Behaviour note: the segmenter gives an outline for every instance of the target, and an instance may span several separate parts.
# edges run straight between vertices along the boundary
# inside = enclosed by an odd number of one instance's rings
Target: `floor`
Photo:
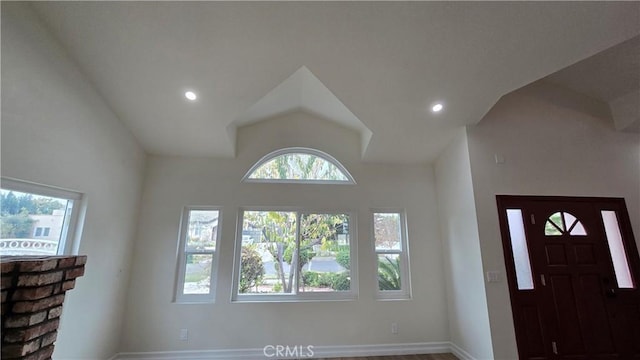
[[[323,359],[317,359],[320,360],[458,360],[458,358],[453,355],[448,353],[442,354],[434,354],[412,355],[401,355],[391,356],[369,357],[351,357],[345,358]]]

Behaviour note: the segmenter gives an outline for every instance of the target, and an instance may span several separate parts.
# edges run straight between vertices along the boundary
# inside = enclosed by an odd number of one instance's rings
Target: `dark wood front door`
[[[640,292],[637,285],[640,280],[640,260],[623,199],[510,196],[497,196],[498,206],[519,355],[521,359],[640,359]]]

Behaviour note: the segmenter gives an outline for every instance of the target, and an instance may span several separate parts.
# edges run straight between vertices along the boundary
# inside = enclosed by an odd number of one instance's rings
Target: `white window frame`
[[[86,211],[86,198],[82,193],[47,185],[39,184],[13,178],[5,177],[0,177],[0,188],[6,190],[32,194],[37,195],[65,199],[69,201],[66,211],[70,211],[70,214],[65,214],[65,218],[63,224],[58,245],[57,255],[77,255],[82,235],[82,224],[84,221],[84,215]],[[23,255],[25,256],[32,256],[34,255]]]
[[[411,282],[409,257],[408,235],[406,215],[405,209],[391,208],[376,208],[370,210],[370,214],[371,226],[370,231],[371,241],[374,259],[374,281],[376,293],[376,299],[381,300],[406,300],[411,299]],[[391,214],[399,214],[400,218],[401,236],[401,250],[377,250],[375,243],[375,226],[374,215],[378,213]],[[380,290],[378,280],[378,255],[386,255],[384,254],[399,255],[400,259],[400,266],[401,286],[401,290]]]
[[[289,184],[293,183],[316,184],[332,184],[355,185],[356,183],[353,177],[345,167],[336,159],[332,156],[322,151],[310,148],[300,147],[290,147],[274,151],[264,156],[252,166],[242,179],[242,182],[249,183],[278,183]],[[347,179],[343,181],[337,180],[324,180],[302,179],[253,179],[249,177],[260,167],[264,164],[275,158],[287,154],[304,154],[316,156],[330,163],[339,169]]]
[[[217,284],[217,278],[219,262],[220,247],[220,240],[222,232],[222,226],[223,214],[222,207],[218,206],[185,206],[182,211],[179,232],[179,237],[177,253],[177,272],[175,288],[175,297],[174,299],[176,303],[214,303],[215,299]],[[215,242],[215,250],[191,251],[186,251],[186,241],[189,228],[189,216],[191,211],[218,211],[218,227]],[[193,255],[212,255],[212,261],[210,277],[210,285],[208,294],[184,294],[184,284],[186,272],[186,256],[190,254]]]
[[[317,301],[349,301],[358,299],[358,291],[357,230],[357,217],[355,211],[347,210],[332,210],[295,207],[282,207],[275,206],[271,207],[243,207],[238,210],[238,220],[235,247],[233,281],[231,302],[294,302]],[[350,274],[351,282],[349,291],[315,292],[304,292],[292,294],[239,294],[239,288],[241,265],[242,233],[245,211],[296,212],[296,240],[299,246],[300,236],[300,219],[302,215],[309,214],[344,214],[349,216]],[[295,289],[298,289],[300,275],[296,273],[295,280]]]

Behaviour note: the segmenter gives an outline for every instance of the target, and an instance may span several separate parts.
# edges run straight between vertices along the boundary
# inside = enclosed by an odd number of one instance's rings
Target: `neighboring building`
[[[61,209],[53,210],[53,213],[49,215],[29,215],[30,218],[34,220],[31,233],[32,239],[53,240],[59,240],[60,235],[64,222],[65,214],[65,210]]]

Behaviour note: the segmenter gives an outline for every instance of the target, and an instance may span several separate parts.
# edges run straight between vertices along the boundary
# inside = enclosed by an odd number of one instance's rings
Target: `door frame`
[[[635,240],[630,219],[624,198],[602,197],[543,196],[527,195],[496,195],[497,206],[500,230],[510,298],[512,320],[514,325],[519,358],[525,358],[523,341],[527,340],[520,335],[518,320],[516,314],[517,308],[521,305],[517,303],[518,293],[515,264],[507,219],[506,209],[523,209],[523,203],[530,202],[565,202],[602,204],[601,210],[615,210],[617,214],[624,248],[626,252],[631,275],[635,285],[635,290],[640,291],[640,250]],[[527,237],[527,248],[532,251],[528,244],[531,240]],[[535,273],[531,275],[536,279]],[[546,221],[545,218],[538,221]]]

